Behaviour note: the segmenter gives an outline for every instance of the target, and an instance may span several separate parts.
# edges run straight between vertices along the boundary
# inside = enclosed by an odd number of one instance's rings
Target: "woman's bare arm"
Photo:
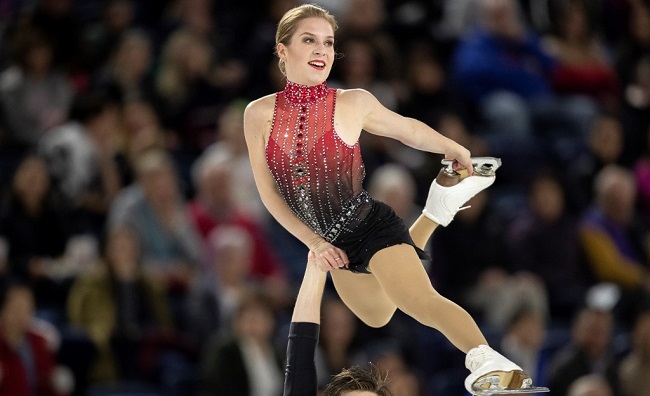
[[[444,154],[446,158],[457,161],[471,173],[472,169],[469,150],[452,140],[444,136],[422,122],[412,118],[402,116],[386,108],[370,93],[361,89],[343,90],[339,96],[338,112],[341,108],[344,113],[348,109],[354,109],[355,117],[361,117],[361,128],[370,133],[395,139],[411,147],[428,152]]]

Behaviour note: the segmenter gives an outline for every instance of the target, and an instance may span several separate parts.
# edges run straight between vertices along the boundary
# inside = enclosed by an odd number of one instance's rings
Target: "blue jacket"
[[[456,86],[471,99],[478,102],[493,92],[504,90],[518,94],[525,98],[541,97],[551,95],[552,91],[548,77],[554,66],[555,60],[542,49],[537,36],[531,33],[527,35],[524,41],[518,42],[509,41],[492,35],[483,29],[477,29],[458,45],[456,52],[452,61],[452,77]]]

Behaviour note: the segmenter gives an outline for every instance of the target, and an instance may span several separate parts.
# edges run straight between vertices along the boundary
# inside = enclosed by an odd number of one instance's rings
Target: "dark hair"
[[[393,396],[392,392],[389,388],[387,378],[383,376],[375,366],[371,366],[369,370],[358,366],[354,366],[344,370],[333,377],[332,381],[328,384],[324,390],[324,396],[341,396],[344,392],[357,391],[366,391],[373,392],[379,396]]]
[[[73,104],[71,111],[70,118],[82,123],[86,123],[101,115],[109,108],[117,106],[117,102],[104,93],[97,91],[93,91],[84,94],[77,97]]]

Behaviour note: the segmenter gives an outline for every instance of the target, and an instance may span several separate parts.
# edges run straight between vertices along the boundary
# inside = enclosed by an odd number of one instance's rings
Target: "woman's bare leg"
[[[472,318],[465,310],[453,302],[440,295],[433,287],[413,247],[406,244],[402,244],[385,248],[374,255],[370,262],[370,270],[387,295],[398,308],[420,322],[441,332],[452,344],[465,353],[476,346],[488,343]]]
[[[356,274],[346,270],[332,270],[331,274],[334,285],[340,298],[357,317],[370,327],[381,327],[387,324],[395,313],[397,307],[389,297],[376,279],[373,274]]]
[[[343,270],[335,270],[331,272],[336,290],[342,300],[351,310],[354,314],[370,327],[381,327],[389,322],[397,308],[396,304],[391,300],[377,280],[374,275],[356,274]],[[435,223],[422,215],[414,223],[409,231],[414,243],[423,250],[434,230],[439,226]]]
[[[417,247],[424,249],[427,242],[431,236],[433,232],[439,225],[423,215],[420,215],[409,229],[410,236]]]

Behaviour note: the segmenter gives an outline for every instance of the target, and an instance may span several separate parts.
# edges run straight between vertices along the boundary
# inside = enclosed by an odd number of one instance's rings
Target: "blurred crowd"
[[[285,83],[273,54],[276,22],[298,0],[0,0],[0,395],[172,395],[280,396],[286,339],[292,306],[306,262],[307,250],[270,217],[258,198],[243,136],[242,115],[247,102],[282,89]],[[500,156],[504,162],[493,187],[475,197],[448,227],[437,229],[427,249],[433,260],[423,262],[436,289],[470,311],[494,346],[525,369],[539,386],[550,386],[556,396],[647,396],[650,388],[650,1],[642,0],[319,0],[340,22],[335,45],[338,55],[328,86],[370,90],[387,108],[420,120],[469,148],[474,156]],[[464,356],[436,332],[399,313],[385,328],[373,329],[356,320],[328,283],[317,363],[321,385],[344,367],[371,362],[388,375],[396,396],[463,396]],[[367,171],[366,186],[374,197],[391,205],[408,224],[417,217],[442,157],[417,151],[387,139],[363,133],[360,143]]]

